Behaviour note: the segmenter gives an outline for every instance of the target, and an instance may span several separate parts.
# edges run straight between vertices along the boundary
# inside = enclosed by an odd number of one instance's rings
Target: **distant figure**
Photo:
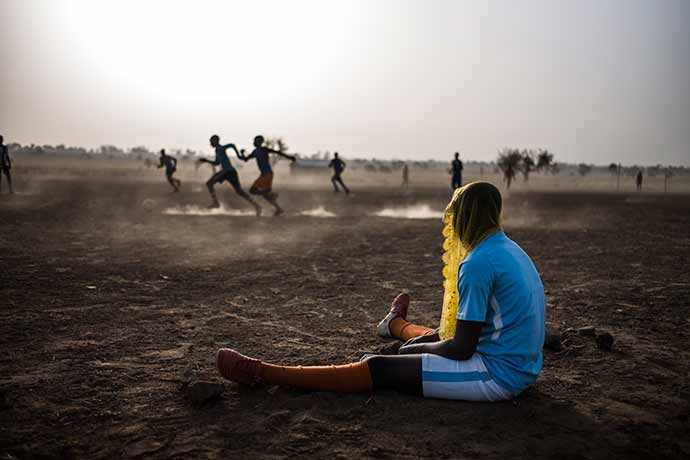
[[[197,160],[201,163],[207,163],[213,166],[220,165],[222,169],[218,172],[214,172],[212,176],[206,183],[208,189],[213,201],[210,207],[215,208],[221,207],[214,189],[215,184],[227,181],[234,189],[237,194],[249,202],[255,209],[257,217],[261,215],[261,208],[241,187],[237,171],[232,165],[227,155],[226,150],[230,148],[235,150],[237,156],[241,158],[240,154],[234,144],[221,145],[219,135],[213,135],[210,139],[210,144],[215,150],[215,158],[213,161],[203,158]]]
[[[341,175],[345,168],[346,164],[339,157],[338,153],[334,152],[334,157],[329,164],[329,168],[333,168],[334,173],[331,179],[335,192],[337,193],[340,191],[337,184],[340,183],[344,190],[347,195],[350,192],[348,188],[344,183],[342,179]]]
[[[2,190],[2,175],[4,174],[7,179],[9,186],[9,193],[12,194],[14,193],[12,184],[11,171],[11,159],[9,155],[8,149],[6,145],[4,145],[4,139],[2,135],[0,135],[0,193]]]
[[[402,169],[402,187],[407,188],[409,185],[409,168],[407,164],[408,163],[404,163]]]
[[[638,170],[638,172],[636,176],[636,188],[639,193],[642,189],[643,178],[643,174],[641,170]]]
[[[455,158],[451,164],[451,170],[452,178],[451,183],[452,191],[462,186],[462,174],[463,166],[462,162],[459,158],[459,154],[457,151],[454,156]]]
[[[262,196],[267,201],[274,206],[275,210],[274,215],[277,216],[285,212],[277,203],[278,194],[272,191],[273,173],[270,161],[270,155],[272,153],[283,157],[289,159],[294,162],[296,157],[269,148],[264,146],[264,137],[258,134],[254,139],[253,144],[255,148],[249,156],[238,153],[238,157],[244,161],[248,161],[255,158],[261,175],[255,181],[250,189],[251,194]]]
[[[181,185],[181,181],[173,177],[173,176],[176,171],[177,163],[177,159],[173,157],[166,154],[164,149],[161,148],[158,168],[165,167],[166,178],[173,188],[174,192],[178,192]]]

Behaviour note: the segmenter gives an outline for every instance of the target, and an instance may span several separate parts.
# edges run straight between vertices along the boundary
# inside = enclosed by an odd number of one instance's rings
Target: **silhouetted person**
[[[643,176],[643,174],[641,170],[638,170],[638,172],[636,176],[636,188],[638,192],[642,190]]]
[[[451,164],[451,173],[452,177],[451,184],[452,189],[454,190],[462,186],[462,174],[463,166],[462,162],[459,158],[459,154],[457,151],[454,156],[455,157]]]
[[[181,181],[173,177],[177,167],[177,159],[173,157],[166,154],[164,149],[161,149],[158,168],[165,167],[166,178],[173,188],[174,192],[178,192],[181,185]]]
[[[408,163],[405,163],[402,168],[402,186],[404,187],[408,187],[409,185],[409,168],[407,164]]]
[[[251,194],[262,196],[267,201],[275,207],[274,216],[281,215],[284,211],[277,203],[278,194],[272,191],[273,174],[269,154],[275,154],[291,160],[295,161],[296,157],[269,148],[264,146],[264,137],[258,134],[254,139],[253,144],[255,148],[249,156],[238,153],[238,157],[244,161],[248,161],[255,157],[260,173],[260,177],[255,180],[250,189]]]
[[[9,187],[9,194],[14,194],[13,190],[11,174],[11,159],[9,155],[8,149],[6,145],[4,145],[4,138],[0,134],[0,193],[2,190],[2,175],[4,174],[7,180]]]
[[[237,171],[232,165],[227,155],[226,150],[230,148],[234,150],[239,158],[241,158],[240,154],[234,144],[221,145],[219,135],[213,135],[210,139],[210,144],[215,150],[215,158],[213,161],[203,158],[199,159],[198,162],[208,163],[214,166],[219,164],[221,168],[220,172],[215,172],[212,176],[206,183],[208,189],[213,201],[211,207],[215,208],[220,207],[214,188],[215,184],[227,181],[234,189],[237,194],[252,204],[255,209],[257,216],[261,215],[261,208],[241,187]]]
[[[341,175],[347,165],[340,159],[338,153],[334,152],[334,157],[329,164],[329,168],[333,168],[334,173],[331,179],[334,189],[336,193],[340,191],[337,184],[340,183],[344,190],[347,195],[350,192],[348,188],[344,183],[342,179]]]

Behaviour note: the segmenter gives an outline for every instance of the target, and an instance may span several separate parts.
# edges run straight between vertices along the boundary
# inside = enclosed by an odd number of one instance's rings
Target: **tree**
[[[547,150],[543,149],[539,149],[537,156],[537,160],[536,169],[538,172],[542,172],[546,173],[551,172],[554,166],[553,158],[554,160],[554,155]]]
[[[509,188],[517,173],[522,162],[522,157],[521,152],[517,149],[505,148],[499,152],[496,164],[503,174],[504,180],[506,182],[507,188]]]
[[[579,165],[578,163],[578,173],[583,177],[590,173],[592,169],[592,166],[584,163],[580,163]]]
[[[535,168],[535,164],[534,155],[533,151],[524,149],[521,154],[521,162],[520,169],[523,175],[524,181],[528,181],[530,172],[532,172]]]
[[[608,170],[611,175],[613,176],[617,175],[618,171],[618,165],[615,163],[610,163],[609,167],[608,165]]]
[[[289,149],[289,147],[281,137],[275,138],[275,142],[276,150],[282,153],[286,153]]]

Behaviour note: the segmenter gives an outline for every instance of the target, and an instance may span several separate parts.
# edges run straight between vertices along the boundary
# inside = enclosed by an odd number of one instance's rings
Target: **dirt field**
[[[427,400],[387,392],[344,396],[279,388],[246,388],[225,382],[223,396],[200,407],[192,405],[183,388],[189,379],[221,382],[212,361],[217,347],[230,346],[265,360],[296,364],[338,363],[357,359],[365,352],[387,349],[374,329],[395,293],[407,288],[412,294],[411,319],[435,327],[440,313],[440,221],[436,218],[449,196],[444,184],[409,189],[359,187],[352,196],[335,195],[323,187],[313,190],[276,183],[289,215],[279,218],[203,213],[209,199],[200,182],[185,181],[182,193],[172,194],[160,176],[131,178],[84,175],[80,178],[17,179],[19,194],[0,198],[0,458],[190,458],[278,458],[289,457],[370,458],[675,458],[690,457],[690,195],[515,191],[505,197],[506,232],[530,253],[542,275],[549,303],[548,317],[563,333],[562,351],[545,351],[545,368],[536,386],[512,402],[484,404]],[[586,325],[615,336],[613,352],[599,350]],[[242,206],[226,185],[221,195],[229,209]],[[428,219],[405,219],[375,216],[385,209],[393,216],[406,206],[408,215]]]

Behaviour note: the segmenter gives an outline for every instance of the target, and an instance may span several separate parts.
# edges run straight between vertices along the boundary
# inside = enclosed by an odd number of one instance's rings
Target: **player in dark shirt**
[[[214,189],[215,184],[227,181],[234,189],[237,194],[252,204],[255,209],[257,216],[261,216],[261,208],[241,187],[237,171],[232,165],[226,153],[226,149],[233,149],[238,157],[242,158],[235,145],[231,143],[224,145],[220,145],[220,140],[218,135],[213,135],[210,139],[210,144],[215,150],[215,160],[209,160],[204,158],[197,160],[201,163],[208,163],[215,166],[220,164],[221,170],[213,174],[206,184],[213,201],[211,208],[221,207]]]
[[[238,153],[238,157],[244,161],[248,161],[254,158],[260,171],[260,175],[252,185],[249,191],[252,194],[261,196],[272,205],[274,206],[276,216],[282,214],[284,211],[277,203],[278,194],[272,191],[273,173],[270,161],[270,154],[276,154],[295,162],[296,157],[269,148],[264,146],[264,137],[259,135],[254,138],[253,144],[255,148],[248,157]]]
[[[173,188],[174,192],[178,192],[181,185],[181,181],[173,177],[173,176],[176,171],[177,163],[177,159],[173,157],[166,154],[164,149],[161,148],[158,168],[165,167],[166,178]]]
[[[339,157],[337,152],[335,152],[334,157],[329,164],[329,168],[333,168],[334,173],[331,179],[334,189],[336,193],[340,191],[337,184],[338,182],[342,186],[346,194],[349,194],[350,191],[343,181],[341,175],[346,165]]]
[[[459,158],[459,152],[455,152],[455,158],[451,164],[451,172],[452,176],[451,185],[452,189],[454,190],[462,186],[462,174],[463,166],[462,162]]]
[[[8,182],[9,188],[9,193],[12,194],[14,193],[12,184],[11,171],[11,161],[7,147],[4,143],[4,139],[2,135],[0,135],[0,193],[2,190],[2,175],[4,174]]]

